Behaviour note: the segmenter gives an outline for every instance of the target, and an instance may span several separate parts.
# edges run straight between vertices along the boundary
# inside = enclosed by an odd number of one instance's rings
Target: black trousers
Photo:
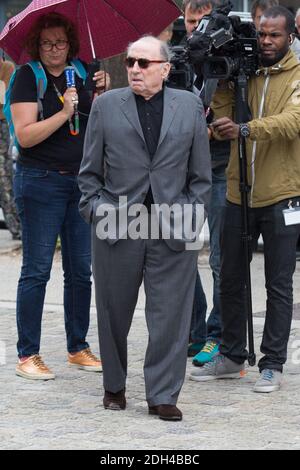
[[[261,350],[264,356],[258,363],[260,371],[267,368],[281,371],[287,358],[287,348],[290,332],[293,308],[293,278],[296,262],[296,246],[300,231],[300,225],[285,226],[282,210],[288,207],[289,200],[285,200],[273,205],[261,208],[250,209],[249,221],[250,229],[253,239],[252,253],[260,234],[262,234],[264,245],[265,273],[265,284],[267,292],[267,308]],[[220,348],[221,353],[240,365],[247,359],[247,318],[245,304],[244,248],[241,238],[241,206],[227,202],[225,210],[221,235],[221,272],[220,287],[222,326],[222,342]],[[300,200],[300,196],[292,199],[295,204]],[[255,283],[252,287],[253,296],[255,294]]]

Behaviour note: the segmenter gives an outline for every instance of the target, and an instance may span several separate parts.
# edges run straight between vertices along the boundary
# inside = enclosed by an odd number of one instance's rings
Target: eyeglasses
[[[137,61],[139,68],[143,69],[147,69],[151,63],[164,63],[167,61],[163,60],[151,60],[143,58],[138,58],[128,57],[125,59],[125,63],[128,68],[130,68],[134,67],[134,66]]]
[[[44,41],[40,43],[40,46],[43,51],[48,52],[53,51],[51,50],[55,47],[57,48],[55,49],[62,50],[66,49],[68,45],[68,41],[66,40],[59,40],[53,43],[49,41]]]

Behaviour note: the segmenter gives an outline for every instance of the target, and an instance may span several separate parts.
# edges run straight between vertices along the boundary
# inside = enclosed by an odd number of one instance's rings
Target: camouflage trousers
[[[0,206],[2,209],[6,225],[8,229],[11,233],[14,239],[20,238],[21,229],[16,207],[14,202],[12,182],[13,180],[13,164],[11,156],[9,152],[9,144],[10,140],[8,127],[6,121],[0,119]]]

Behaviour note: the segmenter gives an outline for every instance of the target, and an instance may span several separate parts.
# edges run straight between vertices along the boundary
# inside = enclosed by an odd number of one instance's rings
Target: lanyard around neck
[[[73,136],[77,136],[79,133],[79,118],[78,105],[75,105],[74,108],[75,108],[74,119],[75,126],[73,125],[72,118],[69,118],[69,124],[70,134]],[[54,82],[53,83],[54,89],[60,102],[64,105],[64,98],[61,93],[58,89]]]

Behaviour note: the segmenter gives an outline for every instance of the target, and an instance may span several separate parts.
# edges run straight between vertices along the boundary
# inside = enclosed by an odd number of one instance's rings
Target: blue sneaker
[[[202,350],[206,343],[204,342],[199,343],[195,343],[191,342],[193,343],[189,343],[188,350],[188,357],[193,357],[195,356]]]
[[[219,352],[219,345],[217,342],[213,341],[207,341],[203,349],[194,357],[193,361],[193,365],[200,367],[204,365],[206,363],[211,361]]]

